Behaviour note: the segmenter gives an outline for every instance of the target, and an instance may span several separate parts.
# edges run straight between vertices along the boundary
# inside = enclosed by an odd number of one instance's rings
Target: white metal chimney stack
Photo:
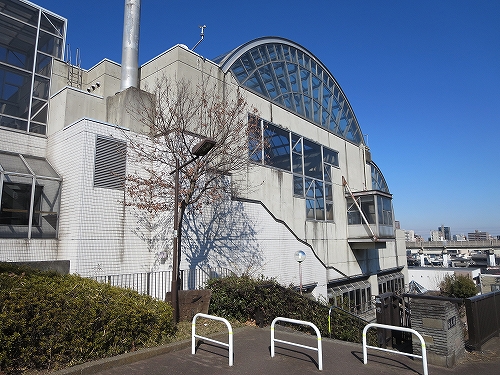
[[[130,87],[138,87],[138,70],[139,48],[140,15],[140,0],[125,0],[124,19],[122,50],[121,83],[121,91],[122,91]]]

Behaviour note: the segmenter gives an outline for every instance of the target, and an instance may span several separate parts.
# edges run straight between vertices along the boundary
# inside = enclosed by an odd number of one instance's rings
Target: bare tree
[[[176,165],[181,165],[181,177],[179,181],[179,234],[186,209],[201,211],[204,205],[214,203],[228,196],[236,186],[230,183],[230,177],[244,173],[250,166],[248,154],[248,134],[255,134],[256,120],[256,110],[249,105],[239,88],[230,89],[220,82],[205,80],[195,85],[187,80],[171,80],[165,77],[156,82],[155,87],[149,90],[151,96],[143,95],[135,108],[130,109],[133,115],[144,126],[144,134],[129,136],[129,156],[139,168],[127,176],[126,190],[128,197],[126,204],[143,213],[147,217],[137,229],[149,238],[150,248],[162,242],[154,239],[168,238],[168,235],[159,235],[154,231],[165,227],[165,214],[173,212],[174,182],[171,172],[176,170]],[[202,158],[193,158],[192,147],[205,137],[215,140],[215,145],[209,153]]]

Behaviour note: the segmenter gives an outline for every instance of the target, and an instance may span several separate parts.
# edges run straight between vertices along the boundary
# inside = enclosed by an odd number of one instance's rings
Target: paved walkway
[[[191,340],[158,348],[131,353],[106,360],[93,362],[60,371],[58,375],[68,374],[129,375],[181,375],[186,374],[221,375],[225,374],[240,375],[258,375],[262,374],[285,375],[300,375],[308,373],[349,375],[360,374],[383,374],[412,375],[423,374],[422,360],[372,349],[368,349],[368,364],[363,364],[362,345],[322,338],[323,372],[318,369],[318,356],[316,351],[280,343],[275,343],[275,357],[270,357],[270,328],[247,327],[235,330],[234,337],[234,365],[229,367],[228,349],[213,343],[198,338],[196,354],[191,355]],[[472,374],[495,375],[500,374],[500,340],[494,338],[491,350],[485,348],[482,353],[467,353],[464,359],[454,368],[446,368],[428,365],[428,375],[468,375]],[[317,347],[317,340],[315,336],[290,332],[276,326],[275,338],[286,341],[296,342],[311,347]],[[227,342],[228,334],[215,337],[218,341]]]

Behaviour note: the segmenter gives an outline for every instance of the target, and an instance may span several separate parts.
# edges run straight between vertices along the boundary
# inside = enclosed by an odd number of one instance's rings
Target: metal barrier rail
[[[196,345],[196,338],[200,338],[210,342],[212,342],[229,348],[229,366],[233,366],[233,354],[234,350],[233,345],[233,331],[231,325],[226,319],[211,315],[201,313],[197,313],[193,318],[192,323],[192,354],[194,355],[196,351],[195,349]],[[228,329],[228,343],[223,342],[215,340],[196,334],[196,321],[198,317],[201,317],[213,320],[221,321],[225,323]]]
[[[275,357],[275,347],[274,342],[278,342],[287,344],[308,349],[313,350],[318,352],[318,368],[321,372],[322,368],[322,352],[321,335],[319,330],[313,323],[305,321],[287,318],[281,317],[277,317],[272,321],[271,328],[271,357]],[[312,327],[315,331],[317,336],[318,346],[317,348],[312,347],[296,343],[280,340],[275,338],[275,330],[274,328],[277,321],[282,321],[290,323],[302,325],[306,325]]]
[[[416,331],[412,329],[404,327],[400,327],[382,324],[374,323],[368,323],[363,330],[363,356],[364,364],[367,364],[367,348],[370,348],[382,351],[394,353],[412,357],[421,358],[423,363],[423,375],[428,375],[428,369],[427,362],[426,349],[425,342],[422,336]],[[415,335],[420,339],[422,351],[422,356],[418,355],[382,348],[367,345],[367,341],[366,334],[367,330],[372,327],[382,328],[386,329],[397,330],[405,332],[409,332]]]

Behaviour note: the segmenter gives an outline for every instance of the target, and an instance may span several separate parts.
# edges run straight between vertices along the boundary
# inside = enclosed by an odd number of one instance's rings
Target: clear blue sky
[[[210,59],[252,39],[263,36],[281,36],[301,44],[319,58],[334,75],[348,97],[371,149],[373,159],[383,172],[393,196],[395,214],[403,229],[413,229],[425,238],[440,225],[451,226],[452,234],[465,233],[478,229],[500,236],[500,170],[498,166],[500,129],[500,0],[390,0],[282,1],[256,0],[249,2],[187,0],[183,1],[143,0],[141,15],[140,64],[144,63],[175,44],[185,44],[191,48],[199,41],[199,25],[206,25],[205,39],[195,51]],[[68,41],[74,56],[76,48],[80,50],[83,69],[88,69],[105,57],[120,63],[124,0],[39,0],[34,2],[68,19]]]

